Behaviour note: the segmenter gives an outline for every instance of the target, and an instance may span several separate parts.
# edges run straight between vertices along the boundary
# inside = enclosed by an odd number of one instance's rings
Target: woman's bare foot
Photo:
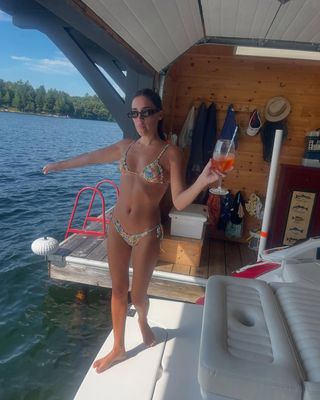
[[[153,346],[156,344],[156,340],[153,332],[147,322],[143,322],[145,323],[139,321],[139,325],[142,335],[144,344],[148,347],[152,347]]]
[[[93,368],[95,368],[97,373],[101,373],[109,368],[115,363],[125,360],[127,356],[126,352],[122,350],[116,351],[117,350],[113,350],[105,356],[97,360],[93,363]]]

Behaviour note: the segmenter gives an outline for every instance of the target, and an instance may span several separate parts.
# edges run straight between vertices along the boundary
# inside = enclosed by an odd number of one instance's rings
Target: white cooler
[[[174,208],[170,211],[169,215],[171,219],[171,227],[170,234],[173,236],[179,236],[197,239],[202,239],[204,235],[205,222],[207,221],[208,211],[207,206],[200,204],[191,204],[183,210],[179,211]]]

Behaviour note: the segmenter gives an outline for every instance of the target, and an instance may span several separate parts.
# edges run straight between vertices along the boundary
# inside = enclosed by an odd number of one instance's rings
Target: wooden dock
[[[256,262],[257,254],[248,248],[247,244],[206,238],[201,243],[202,250],[198,267],[192,261],[188,265],[184,245],[192,249],[191,242],[194,247],[195,239],[186,239],[179,237],[170,237],[167,233],[163,240],[163,244],[168,240],[175,244],[176,251],[181,253],[177,256],[177,260],[183,260],[184,264],[175,262],[159,261],[153,275],[148,291],[149,295],[164,298],[192,302],[204,295],[206,280],[213,274],[227,275],[243,266]],[[60,244],[60,248],[52,255],[48,257],[49,265],[49,276],[54,279],[75,282],[81,284],[111,288],[111,282],[106,251],[106,238],[74,234]],[[129,274],[133,272],[130,267]]]

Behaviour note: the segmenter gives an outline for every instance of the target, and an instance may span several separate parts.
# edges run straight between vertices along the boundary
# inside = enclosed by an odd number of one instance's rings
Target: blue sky
[[[91,95],[94,93],[92,89],[76,69],[56,46],[51,42],[49,38],[39,31],[19,28],[13,25],[10,17],[0,10],[0,79],[14,82],[18,80],[29,81],[32,86],[36,88],[43,84],[46,89],[53,88],[66,92],[71,95],[82,96],[87,93]]]

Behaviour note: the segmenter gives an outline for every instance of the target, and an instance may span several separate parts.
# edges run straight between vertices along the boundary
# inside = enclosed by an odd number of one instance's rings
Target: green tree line
[[[35,89],[28,81],[24,82],[20,80],[16,82],[5,81],[0,78],[0,108],[16,109],[21,112],[35,113],[40,114],[50,114],[75,118],[110,121],[113,121],[113,117],[102,102],[96,95],[92,96],[86,95],[82,97],[78,96],[71,96],[65,92],[54,89],[45,89],[43,85]]]

